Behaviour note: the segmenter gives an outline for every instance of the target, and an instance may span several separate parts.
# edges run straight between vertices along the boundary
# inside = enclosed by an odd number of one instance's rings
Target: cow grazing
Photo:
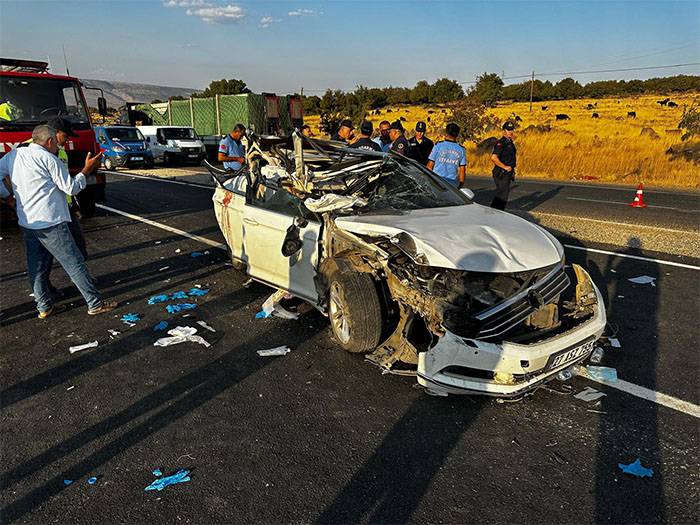
[[[657,104],[664,106],[667,105],[670,100],[669,98],[665,98],[665,99],[657,101]]]
[[[570,117],[566,114],[556,114],[555,118],[557,121],[562,120],[570,120]]]
[[[406,119],[406,118],[402,116],[398,117],[400,118],[400,121],[404,121],[405,123]]]
[[[667,103],[667,107],[678,107],[678,104],[672,101],[668,101]]]
[[[587,103],[586,109],[588,110],[592,110],[594,109],[594,105],[589,103],[588,105]]]
[[[387,113],[392,113],[392,110],[391,109],[387,109],[386,112]]]
[[[630,118],[636,118],[636,112],[634,111],[630,111],[628,112],[627,113],[627,117]]]
[[[514,118],[516,122],[522,122],[522,120],[520,116],[516,115],[515,116]]]
[[[544,105],[542,105],[541,108],[542,111],[546,111],[548,108],[548,106]]]
[[[436,112],[433,110],[428,110],[427,112],[428,114],[432,114]]]
[[[428,116],[426,119],[426,120],[428,123],[431,122],[431,117]]]
[[[595,112],[593,113],[592,114],[592,118],[596,119],[599,118],[599,114]]]

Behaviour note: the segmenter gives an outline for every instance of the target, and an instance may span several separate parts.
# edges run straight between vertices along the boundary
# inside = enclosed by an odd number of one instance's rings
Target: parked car
[[[194,129],[190,127],[174,126],[138,126],[138,128],[145,137],[151,149],[155,160],[168,164],[179,162],[201,163],[206,157],[206,149],[203,142],[197,135]]]
[[[471,393],[514,398],[539,387],[562,371],[589,358],[607,323],[603,299],[588,273],[579,265],[566,266],[563,247],[548,231],[519,217],[474,203],[471,190],[457,190],[420,164],[395,153],[386,154],[346,148],[337,143],[311,140],[295,134],[293,139],[266,137],[249,140],[247,167],[232,174],[207,166],[219,183],[213,198],[216,217],[236,266],[244,269],[252,278],[306,300],[329,317],[331,330],[339,346],[350,352],[366,353],[368,359],[386,371],[417,376],[418,383],[439,394]]]
[[[98,143],[103,153],[103,166],[109,170],[119,167],[152,167],[154,163],[153,155],[145,138],[137,128],[130,126],[95,126],[95,132]]]

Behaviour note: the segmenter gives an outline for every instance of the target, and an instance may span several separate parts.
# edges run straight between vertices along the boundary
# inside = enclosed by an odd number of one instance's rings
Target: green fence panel
[[[142,112],[149,116],[152,119],[153,125],[168,125],[168,120],[167,109],[164,114],[157,110],[150,104],[141,104],[134,107],[135,110]]]
[[[249,125],[249,116],[247,95],[221,95],[219,98],[219,103],[221,126],[221,135],[230,132],[237,123],[241,123],[247,126]]]
[[[189,100],[183,100],[181,101],[171,101],[172,125],[179,126],[191,126],[190,104]]]
[[[265,106],[265,100],[262,95],[254,94],[249,94],[247,95],[249,117],[248,115],[248,126],[252,128],[257,134],[266,134],[265,117],[266,113]]]
[[[277,99],[279,100],[280,122],[281,133],[284,135],[290,135],[293,129],[289,109],[289,96],[281,96]]]
[[[194,125],[195,129],[199,135],[217,135],[216,116],[216,106],[214,97],[208,98],[192,98],[194,117]]]

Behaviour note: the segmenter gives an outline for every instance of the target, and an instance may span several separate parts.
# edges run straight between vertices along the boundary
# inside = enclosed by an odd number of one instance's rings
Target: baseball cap
[[[352,121],[349,119],[345,119],[340,122],[340,127],[347,127],[351,129],[355,129],[354,128]]]
[[[397,120],[392,123],[391,124],[389,129],[392,129],[400,131],[405,131],[402,124],[400,120]]]
[[[515,129],[515,124],[511,121],[507,121],[502,125],[503,130],[510,131],[516,130]]]
[[[78,137],[78,134],[73,130],[71,122],[67,119],[58,117],[50,120],[46,123],[57,131],[61,131],[65,133],[71,137]]]
[[[416,125],[415,130],[419,132],[425,132],[426,130],[426,123],[422,121],[418,121]]]
[[[368,121],[363,121],[360,126],[360,130],[362,134],[369,135],[373,132],[373,126],[372,122]]]

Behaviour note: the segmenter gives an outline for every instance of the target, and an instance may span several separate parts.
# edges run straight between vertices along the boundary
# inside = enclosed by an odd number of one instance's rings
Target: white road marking
[[[565,197],[566,199],[571,200],[602,203],[605,204],[618,204],[625,205],[630,204],[623,202],[619,201],[615,201],[595,199],[575,197]],[[672,210],[677,211],[681,213],[700,213],[700,210],[696,210],[690,209],[688,210],[675,207],[648,204],[647,207],[650,208],[655,208]]]
[[[700,267],[692,265],[669,261],[656,259],[640,256],[609,251],[566,244],[563,244],[565,248],[587,252],[590,252],[638,260],[656,263],[662,265],[679,267],[694,270],[700,270]]]
[[[657,392],[641,386],[619,379],[615,382],[603,380],[597,380],[588,378],[589,380],[597,382],[616,389],[642,399],[644,399],[700,419],[700,406],[694,404],[663,393]]]
[[[700,406],[679,399],[672,396],[666,395],[626,381],[618,379],[617,382],[610,382],[602,380],[596,381],[598,382],[635,396],[673,409],[687,414],[700,419]],[[178,234],[216,248],[227,249],[226,245],[197,235],[191,234],[182,230],[126,212],[119,210],[100,204],[95,204],[98,208],[127,217],[170,232]],[[613,255],[622,256],[626,254],[619,254],[612,252],[606,252],[599,250],[590,250]],[[696,269],[700,269],[699,267],[684,266]],[[579,247],[571,247],[577,249],[582,249]],[[639,257],[629,256],[635,258]]]
[[[135,220],[139,221],[144,223],[197,241],[212,247],[227,250],[227,245],[196,235],[190,233],[143,217],[126,212],[107,206],[100,204],[96,204],[96,207]]]
[[[700,235],[699,232],[687,230],[667,228],[655,226],[645,225],[623,222],[609,221],[611,220],[594,219],[569,215],[565,215],[546,212],[541,212],[534,210],[527,213],[537,216],[545,216],[566,219],[570,219],[574,218],[579,221],[584,221],[610,225],[615,225],[628,227],[632,227],[638,229],[645,229],[670,232],[671,233],[681,234]]]
[[[199,183],[191,182],[184,182],[175,180],[158,178],[160,177],[139,175],[132,173],[127,173],[115,171],[105,170],[99,170],[103,172],[114,175],[119,175],[127,177],[137,178],[160,182],[163,182],[188,186],[203,188],[212,190],[216,188],[212,185],[208,185]],[[206,173],[202,173],[200,174],[206,175]]]

